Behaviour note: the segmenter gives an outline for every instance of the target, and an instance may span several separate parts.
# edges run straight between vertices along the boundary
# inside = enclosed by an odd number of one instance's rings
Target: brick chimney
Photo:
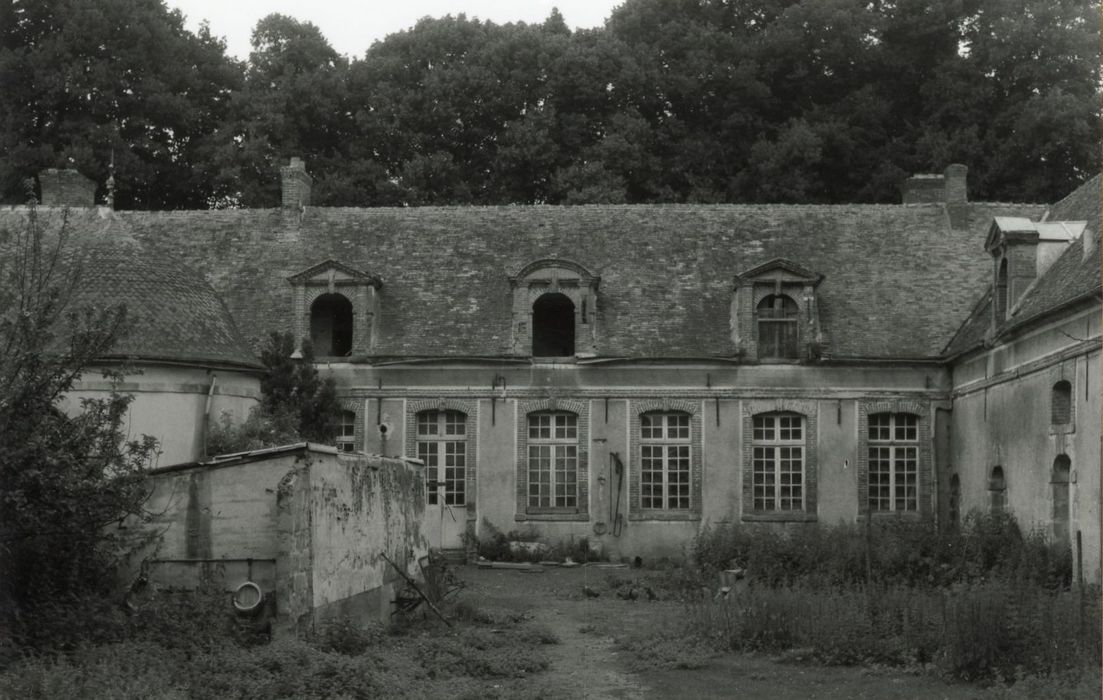
[[[906,180],[901,187],[904,204],[932,203],[963,204],[967,202],[967,177],[968,169],[965,165],[957,164],[951,164],[945,170],[943,174],[916,174]]]
[[[96,203],[94,198],[96,187],[95,183],[82,175],[75,169],[47,169],[38,175],[41,191],[41,205],[48,206],[91,207]]]
[[[298,209],[310,205],[311,190],[313,179],[306,171],[305,165],[299,157],[292,157],[288,165],[280,168],[281,180],[281,203],[284,208],[293,208]]]

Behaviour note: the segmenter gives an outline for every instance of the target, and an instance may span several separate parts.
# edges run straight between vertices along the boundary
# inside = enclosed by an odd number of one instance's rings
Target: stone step
[[[450,548],[438,550],[441,556],[449,565],[462,565],[467,563],[467,551],[463,548]]]

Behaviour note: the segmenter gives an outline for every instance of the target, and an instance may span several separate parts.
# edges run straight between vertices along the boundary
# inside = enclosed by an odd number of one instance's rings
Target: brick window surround
[[[534,304],[545,294],[561,294],[567,297],[574,306],[574,357],[591,357],[596,355],[598,300],[597,290],[600,279],[578,263],[566,259],[551,258],[538,260],[527,265],[509,279],[512,290],[511,354],[530,357],[533,347]]]
[[[355,452],[357,449],[356,432],[357,422],[357,413],[353,410],[344,409],[340,411],[338,431],[335,440],[335,445],[340,452]]]
[[[876,448],[879,460],[884,456],[884,448],[891,447],[893,460],[898,448],[915,448],[915,478],[916,484],[915,509],[872,510],[873,517],[930,517],[933,512],[933,459],[930,408],[928,401],[909,399],[888,399],[884,400],[864,400],[858,402],[858,441],[857,468],[859,513],[863,515],[870,514],[870,469],[871,447]],[[910,432],[901,433],[901,440],[896,440],[893,434],[887,439],[870,439],[870,416],[878,414],[909,414],[915,417],[914,441]]]
[[[783,522],[804,522],[817,520],[818,474],[818,452],[817,447],[818,425],[817,406],[815,401],[795,399],[744,400],[742,407],[742,504],[741,520],[746,521]],[[763,448],[768,446],[798,446],[802,448],[803,471],[802,476],[803,508],[786,510],[776,509],[756,509],[755,474],[755,447]],[[782,441],[776,432],[772,440],[755,439],[755,416],[776,416],[800,416],[802,420],[800,426],[803,439],[799,442],[794,440]]]
[[[381,281],[376,277],[333,260],[326,260],[288,278],[293,290],[292,326],[296,339],[296,347],[301,350],[303,342],[311,338],[311,313],[314,302],[323,295],[337,294],[346,298],[352,305],[352,334],[350,355],[361,355],[369,353],[374,343],[374,322],[378,315],[378,293],[382,285]],[[319,359],[326,356],[315,353]]]
[[[648,520],[671,521],[700,520],[702,510],[702,423],[700,402],[681,399],[648,399],[644,400],[631,400],[628,413],[630,417],[628,475],[629,502],[628,515],[629,520],[641,521]],[[651,475],[655,476],[655,447],[674,446],[676,460],[684,447],[688,447],[689,459],[688,507],[671,507],[668,498],[662,508],[654,507],[654,489],[649,503],[643,488],[645,447],[650,453]],[[665,432],[661,437],[654,432],[655,420],[659,415],[688,415],[689,439],[680,437],[682,431],[676,431],[673,439],[666,439],[670,434]],[[649,437],[645,438],[642,430],[645,414],[652,427]],[[680,498],[675,501],[676,506],[686,502]],[[669,471],[669,460],[663,466]],[[681,466],[677,461],[674,466],[677,470]]]
[[[465,417],[465,447],[464,501],[470,518],[476,499],[476,494],[478,455],[478,419],[477,400],[442,398],[410,400],[406,404],[404,454],[415,459],[418,454],[418,416],[423,413],[433,411],[441,413],[458,412]],[[429,479],[428,471],[424,478]]]
[[[587,521],[589,517],[589,457],[590,451],[589,402],[579,400],[551,398],[539,400],[521,400],[517,402],[515,473],[516,477],[516,510],[515,519],[519,521]],[[557,441],[553,439],[546,443],[542,440],[530,440],[529,415],[544,415],[549,414],[572,414],[576,417],[574,449],[576,464],[574,505],[562,507],[530,505],[529,470],[530,444],[567,445],[567,440]]]
[[[460,411],[431,409],[417,413],[415,417],[417,458],[423,461],[426,469],[425,476],[428,491],[427,504],[437,505],[443,488],[445,506],[465,506],[467,455],[467,439],[469,428],[466,414]]]
[[[338,401],[343,413],[350,413],[354,416],[353,424],[352,441],[353,451],[362,451],[365,449],[366,439],[364,421],[364,401],[361,399],[345,398]],[[342,445],[338,444],[338,450],[342,449]]]

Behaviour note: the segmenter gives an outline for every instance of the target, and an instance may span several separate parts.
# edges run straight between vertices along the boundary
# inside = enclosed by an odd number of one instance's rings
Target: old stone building
[[[301,161],[282,167],[283,207],[267,210],[136,212],[94,207],[78,187],[72,222],[79,235],[121,241],[144,260],[196,270],[196,293],[212,291],[254,350],[270,330],[288,330],[313,341],[321,370],[338,380],[345,411],[341,449],[420,458],[439,487],[428,494],[431,540],[445,549],[462,549],[465,532],[534,528],[551,540],[586,538],[612,556],[678,556],[703,524],[724,521],[784,524],[853,522],[861,517],[959,519],[970,509],[1008,508],[1026,524],[1082,544],[1086,577],[1099,580],[1100,368],[1100,178],[1052,205],[970,202],[964,166],[907,180],[901,205],[703,205],[434,207],[359,209],[310,206],[311,179]],[[197,356],[207,339],[166,278],[141,289],[150,313],[171,326],[164,341],[188,350],[186,359],[150,352],[147,361],[173,359],[219,379],[137,379],[132,390],[154,394],[175,382],[196,421],[197,396],[238,396],[245,410],[255,358],[208,339],[229,354]],[[159,399],[141,410],[177,412],[173,399]],[[53,199],[44,184],[45,209],[66,203],[67,189]],[[201,304],[219,315],[213,295]]]

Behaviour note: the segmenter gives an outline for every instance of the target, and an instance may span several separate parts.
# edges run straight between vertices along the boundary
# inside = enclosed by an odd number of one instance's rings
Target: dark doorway
[[[332,293],[319,296],[311,306],[311,338],[316,356],[344,357],[351,353],[353,333],[353,314],[351,302],[341,294]]]
[[[533,345],[532,354],[536,357],[567,357],[575,355],[575,306],[567,296],[561,293],[547,293],[538,298],[533,307],[533,329],[532,333]]]

